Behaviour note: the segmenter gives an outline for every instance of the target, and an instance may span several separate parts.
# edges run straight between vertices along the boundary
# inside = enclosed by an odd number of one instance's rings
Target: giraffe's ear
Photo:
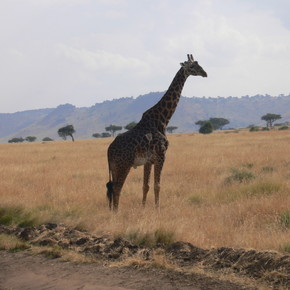
[[[183,68],[185,65],[185,63],[180,63],[180,64]]]

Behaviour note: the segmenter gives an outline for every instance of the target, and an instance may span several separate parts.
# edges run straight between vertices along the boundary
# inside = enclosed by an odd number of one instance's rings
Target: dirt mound
[[[58,225],[50,223],[36,227],[19,228],[0,225],[0,233],[11,234],[34,245],[45,246],[58,246],[65,249],[71,250],[103,260],[121,260],[138,255],[138,257],[148,261],[154,261],[154,252],[158,251],[163,253],[170,261],[185,270],[198,266],[209,271],[225,273],[226,274],[234,274],[240,277],[246,277],[270,284],[275,287],[281,287],[290,288],[290,256],[272,252],[260,252],[253,250],[226,248],[220,248],[208,250],[198,248],[189,243],[181,242],[172,243],[168,248],[160,244],[152,248],[133,244],[129,241],[123,238],[119,238],[113,239],[107,236],[98,237],[85,231],[71,228],[61,224]]]

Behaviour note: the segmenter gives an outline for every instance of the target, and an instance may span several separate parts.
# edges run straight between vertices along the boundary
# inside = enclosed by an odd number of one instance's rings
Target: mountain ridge
[[[159,101],[165,92],[152,92],[135,98],[129,97],[103,101],[90,107],[82,107],[78,108],[71,104],[62,104],[55,108],[49,108],[23,111],[14,113],[0,113],[0,141],[5,142],[14,137],[36,136],[38,141],[45,137],[49,137],[54,139],[58,139],[57,131],[60,127],[70,124],[74,125],[76,131],[75,136],[78,139],[82,139],[91,138],[93,133],[100,133],[105,132],[105,127],[111,124],[124,126],[133,121],[138,122],[145,111]],[[265,125],[265,122],[260,119],[262,115],[269,113],[282,114],[281,122],[290,121],[290,94],[276,96],[264,95],[233,97],[202,98],[194,97],[181,97],[175,113],[169,124],[179,127],[175,132],[187,132],[196,131],[199,127],[195,125],[195,121],[208,119],[212,117],[220,117],[228,119],[231,123],[226,127],[235,128],[246,127],[251,124],[260,125]]]

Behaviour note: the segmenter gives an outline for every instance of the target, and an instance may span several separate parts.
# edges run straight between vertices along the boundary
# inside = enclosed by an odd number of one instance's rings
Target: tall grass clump
[[[16,237],[11,235],[1,234],[0,235],[0,250],[5,250],[11,252],[17,252],[22,251],[29,248],[29,246],[27,243],[20,240]]]
[[[283,228],[290,229],[290,211],[285,211],[281,213],[280,216],[280,223]]]
[[[148,232],[143,232],[140,230],[134,230],[129,232],[124,236],[134,244],[142,246],[154,246],[158,244],[165,246],[167,246],[171,244],[175,241],[175,236],[174,232],[165,230],[161,228],[159,229],[154,230],[156,231]]]
[[[4,208],[0,208],[0,224],[2,224],[8,226],[12,225],[15,226],[24,227],[28,227],[33,226],[37,224],[37,221],[33,214],[25,211],[23,208],[17,207],[8,207]]]
[[[226,184],[232,184],[233,182],[237,182],[241,183],[248,182],[254,179],[255,179],[255,175],[251,172],[247,170],[243,169],[237,169],[235,168],[231,170],[231,175],[226,178],[225,181]]]

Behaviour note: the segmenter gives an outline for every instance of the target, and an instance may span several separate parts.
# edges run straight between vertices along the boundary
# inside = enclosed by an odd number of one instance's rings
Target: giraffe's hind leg
[[[146,163],[144,166],[144,170],[143,187],[143,198],[142,203],[144,207],[146,203],[147,194],[149,190],[149,184],[151,171],[152,165],[151,163]]]
[[[160,182],[161,174],[165,158],[164,156],[159,156],[158,160],[154,163],[154,186],[155,204],[156,208],[159,208],[160,204],[159,199],[160,186]]]

